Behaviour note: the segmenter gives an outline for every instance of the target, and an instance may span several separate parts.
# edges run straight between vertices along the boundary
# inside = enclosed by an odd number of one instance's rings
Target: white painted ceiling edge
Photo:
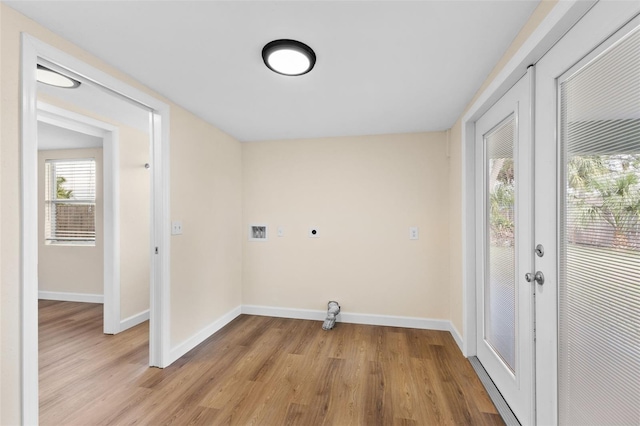
[[[283,1],[117,2],[111,1],[69,2],[55,1],[3,1],[8,5],[136,79],[239,140],[246,141],[414,132],[444,130],[451,127],[538,4],[538,0],[508,1],[358,1],[354,2],[318,1],[287,2]],[[304,76],[288,77],[273,73],[262,63],[261,50],[266,43],[279,38],[295,38],[313,47],[318,59],[314,69]]]

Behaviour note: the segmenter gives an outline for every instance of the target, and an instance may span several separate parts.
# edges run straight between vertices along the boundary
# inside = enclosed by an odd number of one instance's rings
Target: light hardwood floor
[[[445,332],[337,323],[332,331],[322,331],[321,322],[242,315],[166,369],[148,368],[148,323],[142,324],[116,336],[102,335],[102,305],[65,302],[40,301],[40,420],[43,425],[135,424],[152,425],[170,424],[328,425],[389,425],[504,424],[468,361],[462,355],[449,333]]]

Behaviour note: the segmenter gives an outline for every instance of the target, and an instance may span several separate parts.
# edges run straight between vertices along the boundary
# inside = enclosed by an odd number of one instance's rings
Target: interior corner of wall
[[[445,133],[446,138],[445,147],[445,154],[447,159],[450,159],[451,154],[450,145],[451,139],[450,141],[451,129],[447,129]]]

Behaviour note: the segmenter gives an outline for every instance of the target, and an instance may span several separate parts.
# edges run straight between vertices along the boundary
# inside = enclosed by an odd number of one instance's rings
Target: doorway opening
[[[169,134],[169,109],[168,105],[59,50],[23,33],[22,38],[22,105],[21,178],[21,225],[22,351],[22,422],[26,424],[38,424],[38,198],[33,195],[38,193],[38,118],[36,70],[38,63],[59,70],[93,84],[100,89],[150,110],[149,131],[151,138],[151,161],[150,240],[149,249],[151,266],[150,270],[149,307],[150,328],[149,337],[149,366],[166,367],[169,359],[168,295],[169,283]]]
[[[103,328],[104,334],[114,334],[120,331],[120,211],[119,130],[114,125],[53,105],[71,101],[65,92],[61,92],[59,99],[48,94],[40,92],[50,103],[38,101],[37,108],[38,130],[38,202],[39,212],[38,235],[39,243],[38,298],[42,299],[104,303]],[[90,219],[94,226],[84,225],[83,233],[92,232],[89,239],[90,248],[86,247],[87,242],[76,243],[78,237],[69,234],[63,242],[47,240],[44,233],[52,234],[51,223],[56,223],[56,210],[45,207],[46,199],[56,198],[52,192],[52,188],[45,188],[45,182],[54,183],[44,177],[47,162],[68,160],[72,158],[92,158],[96,163],[94,215]],[[76,198],[72,188],[65,189],[65,185],[73,185],[61,172],[55,183],[57,192],[61,191],[65,198]],[[66,214],[67,220],[79,221],[79,216]],[[76,222],[74,228],[81,227]],[[59,204],[66,204],[63,199]],[[84,175],[78,178],[88,178]]]

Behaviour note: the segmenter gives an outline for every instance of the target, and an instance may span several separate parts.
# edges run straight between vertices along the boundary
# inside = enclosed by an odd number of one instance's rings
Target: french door
[[[535,258],[535,269],[545,274],[545,284],[536,285],[536,382],[537,423],[542,424],[638,424],[640,420],[640,17],[640,2],[599,2],[536,64],[535,155],[535,243],[545,246],[544,256]]]
[[[634,424],[640,423],[640,15],[640,2],[602,2],[597,3],[526,75],[476,122],[476,204],[478,211],[476,227],[477,325],[477,356],[521,424]],[[534,114],[527,108],[534,103]]]
[[[516,416],[522,424],[534,424],[533,363],[533,284],[525,280],[525,274],[531,271],[533,262],[532,196],[533,192],[531,124],[531,81],[533,74],[532,69],[476,122],[476,186],[476,206],[482,206],[482,213],[477,216],[477,243],[478,261],[476,266],[479,283],[477,303],[477,356]]]

